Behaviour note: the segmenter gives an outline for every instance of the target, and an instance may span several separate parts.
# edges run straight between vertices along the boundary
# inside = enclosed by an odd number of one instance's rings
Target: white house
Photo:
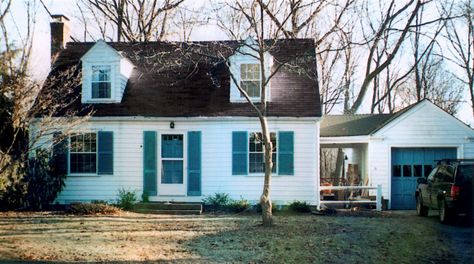
[[[341,115],[324,116],[321,125],[321,148],[328,148],[340,147],[345,149],[348,157],[347,164],[357,164],[364,183],[372,186],[381,185],[384,198],[389,200],[389,208],[394,209],[415,209],[415,191],[417,178],[427,175],[436,164],[436,160],[447,158],[474,158],[474,130],[427,100],[424,100],[393,114]]]
[[[242,198],[255,202],[259,200],[263,183],[263,149],[258,118],[252,108],[239,93],[232,78],[244,87],[252,100],[260,101],[262,80],[259,62],[255,58],[255,43],[250,39],[245,41],[193,42],[107,43],[103,41],[88,43],[67,42],[67,17],[58,16],[51,25],[53,57],[57,57],[47,81],[74,67],[82,69],[43,88],[40,95],[60,101],[65,99],[55,95],[68,94],[67,98],[77,98],[64,109],[59,109],[54,118],[63,119],[65,111],[80,116],[89,111],[93,111],[92,117],[82,124],[64,141],[53,148],[57,150],[64,146],[68,151],[56,156],[60,170],[67,174],[66,186],[57,199],[61,203],[96,200],[115,200],[120,188],[147,194],[152,201],[200,202],[203,197],[217,193],[228,193],[234,199]],[[271,50],[265,54],[265,71],[278,70],[271,80],[267,96],[269,125],[274,146],[274,168],[271,197],[278,205],[297,200],[319,205],[320,195],[319,148],[344,148],[348,157],[347,164],[358,164],[362,185],[382,185],[382,193],[392,209],[414,209],[414,190],[417,178],[426,175],[440,158],[474,158],[474,131],[427,100],[422,101],[393,114],[353,115],[333,115],[323,117],[320,132],[321,109],[317,81],[314,41],[306,39],[278,40]],[[80,84],[68,88],[68,78],[80,77]],[[47,147],[53,136],[44,136],[37,145]]]
[[[69,42],[66,46],[67,30],[55,31],[68,21],[65,17],[59,16],[52,31],[53,47],[60,47],[49,79],[73,66],[81,67],[81,84],[73,88],[77,100],[66,107],[81,116],[84,108],[94,111],[92,116],[64,141],[67,151],[57,155],[61,169],[67,173],[66,186],[57,199],[59,203],[98,200],[115,200],[120,188],[148,194],[151,201],[166,201],[199,202],[205,196],[220,192],[229,194],[234,199],[243,198],[254,202],[259,200],[263,185],[263,152],[259,122],[254,111],[240,94],[231,79],[230,72],[254,100],[260,101],[262,80],[259,62],[255,57],[254,42],[249,39],[242,43],[233,41],[180,43],[161,42],[139,43],[107,43],[103,41],[92,43]],[[299,200],[315,204],[318,190],[319,160],[319,124],[321,113],[316,76],[314,41],[309,39],[279,40],[266,55],[266,70],[280,68],[271,80],[268,98],[268,120],[274,147],[274,168],[271,197],[278,204]],[[60,84],[42,90],[40,97],[55,91],[67,88]],[[292,67],[279,67],[280,64],[292,64]],[[59,110],[56,118],[63,118]],[[42,142],[50,142],[46,135]]]

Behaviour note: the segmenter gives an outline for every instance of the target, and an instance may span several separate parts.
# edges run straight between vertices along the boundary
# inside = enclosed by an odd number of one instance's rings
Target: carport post
[[[377,185],[377,189],[376,202],[376,211],[382,211],[382,187],[379,183],[379,185]]]

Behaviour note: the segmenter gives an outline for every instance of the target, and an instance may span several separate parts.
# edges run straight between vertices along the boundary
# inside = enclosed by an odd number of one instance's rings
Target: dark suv
[[[441,223],[449,223],[458,215],[466,215],[470,221],[472,221],[473,205],[473,189],[472,180],[474,176],[474,160],[448,159],[438,161],[438,164],[428,176],[427,178],[418,178],[418,186],[415,194],[417,203],[417,214],[421,216],[427,216],[429,209],[438,209]]]

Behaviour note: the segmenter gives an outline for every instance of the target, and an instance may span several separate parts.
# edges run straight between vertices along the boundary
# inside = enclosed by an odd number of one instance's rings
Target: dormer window
[[[132,74],[134,67],[130,60],[125,57],[125,55],[117,51],[102,40],[98,40],[81,58],[82,64],[82,84],[81,103],[100,104],[121,103],[128,81]]]
[[[251,38],[247,38],[244,43],[242,43],[230,57],[228,62],[230,74],[230,95],[229,99],[231,103],[246,103],[247,100],[240,90],[244,90],[247,94],[252,102],[260,102],[262,98],[262,90],[263,82],[262,73],[266,73],[265,76],[270,76],[273,63],[273,56],[268,52],[264,52],[264,65],[261,65],[259,58],[258,47],[258,43]],[[271,100],[271,83],[269,82],[265,88],[265,100],[270,103]]]
[[[247,93],[250,98],[260,98],[261,88],[261,81],[260,64],[240,64],[240,85],[243,90]],[[244,98],[243,93],[239,97]]]
[[[92,99],[111,99],[111,65],[102,65],[100,66],[92,66],[92,78],[91,83],[92,95]]]

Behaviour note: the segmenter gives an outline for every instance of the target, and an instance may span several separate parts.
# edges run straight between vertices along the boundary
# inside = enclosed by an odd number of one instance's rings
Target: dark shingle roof
[[[321,124],[321,128],[320,133],[322,137],[332,137],[349,136],[368,135],[377,128],[391,118],[393,114],[375,114],[353,115],[348,114],[346,115],[328,115],[323,117]]]
[[[327,115],[322,118],[320,129],[320,133],[321,137],[333,137],[352,136],[369,135],[374,133],[409,110],[423,101],[420,101],[404,108],[395,113],[385,114],[356,114],[334,115]]]
[[[69,105],[67,111],[72,111],[85,108],[95,111],[94,116],[139,116],[162,117],[217,116],[257,116],[248,103],[230,103],[229,72],[222,58],[232,55],[240,43],[233,41],[220,41],[218,42],[190,42],[186,43],[172,42],[126,43],[108,43],[136,66],[127,84],[122,103],[85,105],[80,103],[80,85],[76,85],[72,90],[77,99]],[[289,67],[282,67],[271,81],[271,101],[268,105],[268,116],[315,117],[321,116],[320,100],[316,77],[316,61],[313,39],[297,39],[293,40],[279,40],[270,52],[274,57],[275,62],[273,67],[277,67],[279,62],[301,65],[299,70]],[[68,43],[66,49],[61,52],[48,79],[67,68],[73,66],[80,68],[80,59],[95,43]],[[39,97],[44,96],[65,88],[58,84],[45,85]],[[56,115],[63,115],[66,110]]]

